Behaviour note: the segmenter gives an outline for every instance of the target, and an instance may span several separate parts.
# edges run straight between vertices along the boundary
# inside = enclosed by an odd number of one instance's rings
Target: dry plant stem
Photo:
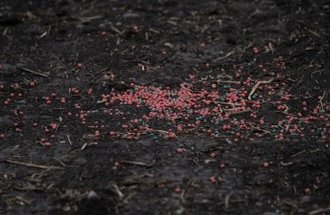
[[[271,83],[274,79],[273,78],[267,81],[258,81],[254,86],[248,96],[248,99],[251,100],[251,96],[255,93],[256,89],[262,84],[267,84]]]
[[[215,61],[217,62],[225,59],[229,57],[235,53],[235,51],[234,50],[230,52],[225,55],[225,56],[217,58]]]
[[[133,165],[142,166],[147,166],[148,167],[152,165],[143,162],[133,161],[126,160],[122,160],[119,162]]]
[[[302,150],[304,151],[301,151],[297,153],[290,156],[290,158],[293,158],[298,156],[302,154],[307,152],[307,150]]]
[[[323,92],[323,94],[321,98],[319,100],[321,108],[321,110],[325,111],[324,110],[323,99],[324,99],[326,92]]]
[[[217,83],[222,83],[235,84],[241,84],[241,82],[240,81],[236,81],[224,80],[218,80]]]
[[[127,204],[128,204],[128,200],[132,198],[133,197],[139,193],[136,192],[132,192],[134,193],[131,193],[124,199],[123,200],[124,203]]]
[[[154,129],[149,132],[158,132],[162,134],[168,134],[169,132],[162,130],[161,130]]]
[[[285,167],[288,166],[295,164],[293,162],[289,162],[285,163],[286,162],[281,161],[280,165]]]
[[[324,213],[325,215],[325,213],[330,211],[330,207],[326,207],[328,208],[322,208],[316,209],[312,211],[311,211],[307,214],[311,215],[322,214]]]
[[[49,76],[45,74],[38,72],[32,70],[27,68],[21,67],[17,67],[20,69],[26,72],[27,72],[37,75],[44,77],[49,78]]]
[[[230,199],[233,194],[232,192],[228,194],[227,194],[225,198],[225,208],[228,208],[229,206]]]
[[[116,26],[111,25],[110,27],[112,30],[120,35],[124,34],[122,33],[124,32],[122,32],[115,27]]]
[[[87,23],[96,19],[99,19],[104,18],[102,16],[98,15],[94,16],[86,17],[80,17],[79,20],[83,23]]]
[[[31,201],[28,200],[20,196],[16,196],[11,200],[17,200],[23,202],[28,205],[31,205]]]
[[[220,102],[216,101],[218,102],[214,102],[215,104],[230,105],[234,108],[236,108],[236,106],[243,106],[243,104],[237,103],[226,102],[222,102],[218,101]]]
[[[268,134],[271,134],[271,132],[267,130],[263,129],[259,127],[252,127],[254,130],[261,131]]]
[[[67,138],[70,145],[72,145],[72,142],[70,138],[70,135],[66,135]]]
[[[64,169],[63,167],[53,166],[42,165],[30,163],[17,161],[11,160],[6,160],[6,162],[10,163],[24,166],[29,167],[42,169],[53,170],[60,169]]]
[[[117,185],[118,184],[113,184],[113,187],[115,191],[120,199],[123,199],[124,195],[121,191]]]
[[[87,142],[83,144],[80,150],[83,151],[87,146],[91,146],[96,145],[99,143],[97,142],[91,142],[89,143]]]
[[[185,197],[184,199],[185,192],[184,189],[180,195],[180,199],[182,203],[185,203],[186,201]]]

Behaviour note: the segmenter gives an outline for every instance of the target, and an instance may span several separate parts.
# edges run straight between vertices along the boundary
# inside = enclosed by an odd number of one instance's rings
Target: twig
[[[259,86],[262,84],[268,84],[272,82],[273,80],[273,78],[267,81],[258,81],[254,87],[252,89],[248,96],[248,99],[251,100],[251,97]]]
[[[323,94],[321,98],[319,100],[321,106],[321,110],[324,111],[323,99],[324,99],[326,92],[323,92]]]
[[[304,151],[301,151],[297,153],[290,156],[292,158],[297,157],[297,156],[307,152],[307,150],[302,150]]]
[[[282,200],[281,202],[283,205],[283,203],[287,205],[293,207],[291,208],[296,208],[297,209],[298,208],[296,204],[294,202],[290,202],[285,200]]]
[[[70,140],[70,135],[66,135],[67,138],[70,145],[73,145],[71,139]]]
[[[222,83],[235,84],[241,84],[241,82],[239,81],[223,80],[217,80],[217,83]]]
[[[157,30],[152,28],[149,28],[149,31],[157,34],[159,34],[161,33]]]
[[[152,165],[153,164],[149,164],[142,162],[136,161],[122,160],[119,162],[133,165],[142,166],[151,167]]]
[[[216,104],[229,105],[230,105],[234,108],[236,108],[236,106],[243,106],[243,104],[239,103],[224,102],[218,101],[213,102]]]
[[[224,201],[225,205],[225,208],[228,208],[229,207],[229,203],[230,199],[233,194],[232,192],[228,194],[227,194]]]
[[[169,132],[164,130],[160,130],[154,129],[149,132],[159,132],[161,134],[168,134]]]
[[[257,131],[261,131],[265,133],[271,134],[271,132],[267,130],[257,127],[252,126],[254,127],[251,128]]]
[[[49,76],[45,74],[38,72],[32,70],[27,68],[21,67],[16,67],[19,69],[23,70],[23,71],[31,73],[37,75],[44,77],[49,78]]]
[[[288,166],[295,164],[292,162],[288,162],[286,163],[282,161],[281,160],[280,165],[285,167]]]
[[[82,151],[88,146],[96,145],[99,143],[97,142],[91,142],[89,143],[85,142],[81,148],[80,150]]]
[[[185,203],[186,201],[185,196],[184,198],[185,193],[184,189],[180,195],[180,199],[182,203]]]
[[[121,200],[122,198],[123,200],[124,195],[121,191],[117,185],[118,184],[114,184],[112,185],[115,190],[115,191]]]
[[[138,193],[136,192],[132,192],[134,193],[130,193],[124,200],[123,198],[123,202],[127,204],[129,199],[130,199],[136,195]]]
[[[216,62],[223,60],[229,57],[235,53],[234,49],[233,51],[230,52],[225,55],[225,56],[217,58],[215,61]]]
[[[124,34],[122,33],[124,32],[122,32],[114,26],[112,24],[110,27],[112,30],[120,35]]]
[[[58,159],[56,159],[63,167],[67,167],[67,165],[62,161]]]
[[[177,26],[177,23],[175,21],[169,20],[166,22],[174,26]]]
[[[84,17],[77,18],[82,22],[80,23],[87,23],[96,19],[100,19],[104,17],[103,16],[97,15],[96,16]]]
[[[11,160],[5,160],[6,162],[19,165],[30,167],[42,169],[52,170],[53,168],[53,170],[58,169],[64,169],[63,167],[53,166],[42,165],[30,163],[23,162]]]
[[[22,202],[28,205],[31,205],[31,201],[28,200],[20,196],[15,196],[13,200],[17,200]]]
[[[311,33],[313,35],[317,37],[320,37],[320,34],[310,29],[307,29],[307,31]]]
[[[330,207],[326,207],[328,208],[322,208],[316,209],[312,211],[311,211],[307,214],[311,215],[314,215],[327,212],[330,211]]]
[[[2,33],[4,37],[7,33],[9,28],[7,27],[6,27],[3,32],[4,33]]]

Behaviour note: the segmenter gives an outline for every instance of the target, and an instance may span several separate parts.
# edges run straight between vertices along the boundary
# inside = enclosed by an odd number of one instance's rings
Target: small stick
[[[311,215],[314,215],[327,212],[330,211],[330,207],[326,207],[328,208],[322,208],[316,209],[312,211],[311,211],[307,214]]]
[[[286,163],[282,161],[281,160],[280,165],[285,166],[283,167],[289,166],[295,164],[292,162],[288,162]]]
[[[15,196],[15,199],[19,201],[23,202],[28,205],[31,205],[31,201],[28,200],[20,196]]]
[[[271,132],[267,130],[257,127],[251,127],[254,129],[258,131],[262,131],[266,133],[271,134]]]
[[[251,100],[251,97],[259,86],[262,84],[268,84],[272,82],[273,80],[273,78],[267,81],[258,81],[254,87],[252,89],[248,96],[248,99]]]
[[[320,37],[320,34],[316,32],[311,30],[312,29],[307,29],[307,31],[311,33],[313,35],[317,37]]]
[[[286,128],[285,129],[282,125],[278,124],[277,124],[279,127],[285,130]]]
[[[134,192],[130,194],[124,199],[123,198],[123,202],[127,204],[129,199],[130,199],[136,195],[137,193],[138,192]]]
[[[290,206],[294,208],[297,208],[297,205],[294,203],[287,201],[283,200],[282,203],[283,203]]]
[[[184,199],[185,192],[184,189],[180,195],[180,199],[182,203],[185,203],[186,201],[185,197]]]
[[[243,106],[243,104],[239,103],[224,102],[218,101],[213,102],[216,104],[229,105],[230,105],[234,108],[236,108],[236,106]]]
[[[67,167],[67,166],[63,161],[56,159],[63,167]]]
[[[86,23],[94,20],[97,19],[104,18],[102,16],[98,15],[94,16],[88,17],[80,17],[79,19],[82,23]]]
[[[27,72],[37,75],[44,77],[49,78],[49,76],[45,74],[38,72],[32,70],[27,68],[21,67],[16,67],[18,68],[26,72]]]
[[[124,195],[121,191],[117,185],[118,184],[114,184],[112,185],[114,189],[121,200],[124,196]]]
[[[169,132],[164,130],[160,130],[154,129],[149,131],[152,133],[153,132],[159,132],[161,134],[168,134]]]
[[[223,60],[229,57],[235,53],[235,51],[232,51],[228,53],[224,56],[222,57],[220,57],[215,60],[216,62],[219,61]]]
[[[321,106],[321,110],[324,111],[323,99],[324,99],[326,93],[324,91],[323,94],[321,98],[319,100]]]
[[[70,135],[66,135],[67,138],[70,145],[72,145],[72,142],[70,138]]]
[[[11,160],[5,160],[6,162],[19,165],[30,167],[42,169],[54,169],[52,170],[59,169],[64,169],[63,167],[53,166],[42,165],[30,163],[23,162]]]
[[[292,158],[297,157],[297,156],[307,152],[307,150],[302,150],[304,151],[301,151],[297,153],[290,156]]]
[[[96,145],[99,143],[97,142],[91,142],[89,143],[85,142],[81,148],[80,150],[82,151],[88,146]]]
[[[233,194],[232,192],[228,194],[227,194],[224,201],[225,201],[225,208],[228,208],[229,207],[229,203],[230,199]]]
[[[153,165],[142,162],[134,161],[124,160],[120,160],[121,163],[132,164],[132,165],[143,166],[149,167]]]
[[[241,82],[239,81],[223,80],[217,80],[217,83],[222,83],[235,84],[241,84]]]
[[[124,34],[114,26],[112,24],[110,27],[112,30],[120,35]]]
[[[157,30],[152,28],[149,28],[149,31],[157,34],[159,34],[161,33]]]

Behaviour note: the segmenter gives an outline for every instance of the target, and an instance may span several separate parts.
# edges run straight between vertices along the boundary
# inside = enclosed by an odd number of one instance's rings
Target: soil
[[[236,1],[194,0],[99,0],[95,1],[61,0],[26,1],[2,0],[0,6],[0,202],[0,214],[265,214],[330,214],[330,93],[330,30],[330,2],[326,0],[298,0],[294,1],[274,0]]]

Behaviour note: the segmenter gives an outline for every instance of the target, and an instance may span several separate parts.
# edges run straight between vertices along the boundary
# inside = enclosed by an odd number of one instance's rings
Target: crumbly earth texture
[[[330,208],[330,86],[330,0],[256,0],[252,1],[238,0],[80,0],[47,0],[37,1],[1,0],[0,6],[0,214],[266,214],[330,214]]]

